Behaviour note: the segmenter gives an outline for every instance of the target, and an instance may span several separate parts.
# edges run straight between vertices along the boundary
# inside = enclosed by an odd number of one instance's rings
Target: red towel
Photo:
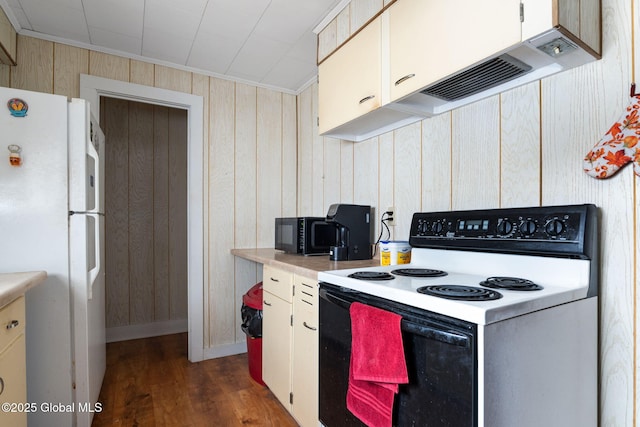
[[[352,334],[352,342],[348,391],[347,392],[347,408],[362,421],[370,427],[386,427],[391,426],[394,397],[398,390],[398,384],[408,383],[408,379],[400,326],[402,316],[380,309],[355,302],[350,307]]]

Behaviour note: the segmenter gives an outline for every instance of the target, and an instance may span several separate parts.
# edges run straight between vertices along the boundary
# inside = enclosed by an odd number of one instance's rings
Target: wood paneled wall
[[[600,426],[634,426],[640,417],[637,391],[640,387],[638,332],[640,325],[637,276],[640,233],[637,203],[637,180],[628,166],[608,180],[596,181],[582,172],[582,157],[604,134],[628,103],[629,82],[640,79],[630,57],[640,58],[632,34],[640,34],[640,6],[636,0],[603,0],[603,53],[602,60],[361,143],[325,139],[316,135],[317,87],[312,85],[296,97],[170,68],[19,36],[17,68],[0,65],[0,85],[78,96],[78,74],[83,73],[196,94],[205,98],[205,190],[207,227],[205,253],[207,259],[205,304],[205,345],[211,348],[245,340],[238,326],[240,297],[259,276],[255,263],[233,259],[228,250],[233,247],[272,246],[265,230],[276,215],[324,215],[329,204],[337,202],[371,203],[380,210],[395,205],[399,224],[393,230],[395,238],[407,237],[410,214],[417,210],[428,210],[592,202],[602,208],[602,265],[600,295],[601,320]],[[351,34],[350,9],[337,16],[335,43]],[[273,156],[262,159],[263,150],[272,148],[279,154],[281,170],[272,168]],[[263,199],[266,187],[277,202]],[[266,115],[273,113],[279,120],[265,121]]]
[[[206,142],[203,153],[205,200],[205,293],[202,298],[205,309],[204,340],[207,354],[215,354],[217,349],[244,342],[246,337],[240,328],[241,297],[260,277],[261,272],[254,263],[234,259],[229,249],[273,246],[273,217],[296,215],[297,175],[296,163],[297,119],[297,96],[176,69],[34,38],[18,36],[18,66],[0,65],[0,85],[74,97],[79,97],[79,74],[85,74],[203,96],[204,103],[204,138]]]
[[[105,205],[106,209],[106,328],[182,319],[187,320],[187,111],[111,98],[101,98],[100,123],[106,137]]]
[[[637,38],[640,33],[640,6],[637,0],[603,0],[603,59],[598,61],[360,143],[317,137],[316,120],[317,86],[310,87],[299,95],[299,166],[306,170],[313,165],[311,177],[300,176],[299,209],[302,214],[320,215],[335,201],[372,204],[380,210],[395,205],[397,224],[393,229],[395,239],[407,239],[411,214],[418,211],[593,203],[600,207],[602,215],[600,306],[600,426],[636,426],[640,417],[640,346],[638,342],[640,295],[637,275],[640,249],[640,215],[637,198],[639,181],[629,165],[608,180],[594,180],[582,171],[582,158],[604,135],[629,103],[629,84],[640,77],[632,71],[638,68],[632,61],[632,54],[640,58]],[[351,32],[342,13],[331,25],[335,25],[320,40],[320,49],[329,52],[345,37]],[[354,9],[346,7],[343,15]]]

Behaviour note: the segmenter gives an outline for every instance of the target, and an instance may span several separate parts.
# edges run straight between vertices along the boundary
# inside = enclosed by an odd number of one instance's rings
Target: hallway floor
[[[112,343],[107,344],[107,369],[99,399],[103,406],[103,412],[95,414],[92,426],[178,426],[182,427],[221,426],[298,426],[294,420],[266,387],[261,386],[251,379],[248,372],[247,353],[191,364],[187,359],[187,333],[157,337]]]

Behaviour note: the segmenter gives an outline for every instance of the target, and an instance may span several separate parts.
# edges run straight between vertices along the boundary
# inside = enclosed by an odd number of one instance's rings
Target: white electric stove
[[[378,296],[394,301],[479,324],[491,323],[587,297],[589,290],[590,264],[589,260],[472,252],[417,248],[413,248],[411,264],[328,271],[319,273],[319,280],[325,282]],[[437,287],[435,295],[421,293],[429,286]],[[451,285],[456,299],[452,299],[447,291]],[[515,289],[496,288],[495,286],[511,286]],[[443,292],[445,297],[438,296],[437,292]],[[407,273],[421,276],[406,276]]]
[[[406,350],[407,365],[412,367],[415,379],[397,395],[398,408],[394,414],[394,425],[447,425],[483,427],[541,426],[597,426],[598,246],[598,210],[593,204],[509,209],[422,213],[413,214],[409,240],[412,247],[411,264],[320,272],[320,417],[323,425],[359,425],[347,412],[336,415],[341,403],[339,390],[345,386],[335,369],[348,369],[348,360],[338,355],[349,351],[348,306],[354,301],[402,314],[405,339],[411,342]],[[444,370],[439,364],[444,360],[451,361],[452,367]],[[336,342],[342,342],[342,351],[335,350]],[[406,276],[402,269],[422,277]]]

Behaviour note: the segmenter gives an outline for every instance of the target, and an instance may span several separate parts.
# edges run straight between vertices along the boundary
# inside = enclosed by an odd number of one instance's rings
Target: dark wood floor
[[[252,380],[248,372],[247,353],[239,355],[192,363],[187,360],[187,333],[107,344],[107,369],[99,399],[104,409],[94,417],[93,426],[178,426],[182,427],[221,426],[298,426],[293,419],[268,389]]]

